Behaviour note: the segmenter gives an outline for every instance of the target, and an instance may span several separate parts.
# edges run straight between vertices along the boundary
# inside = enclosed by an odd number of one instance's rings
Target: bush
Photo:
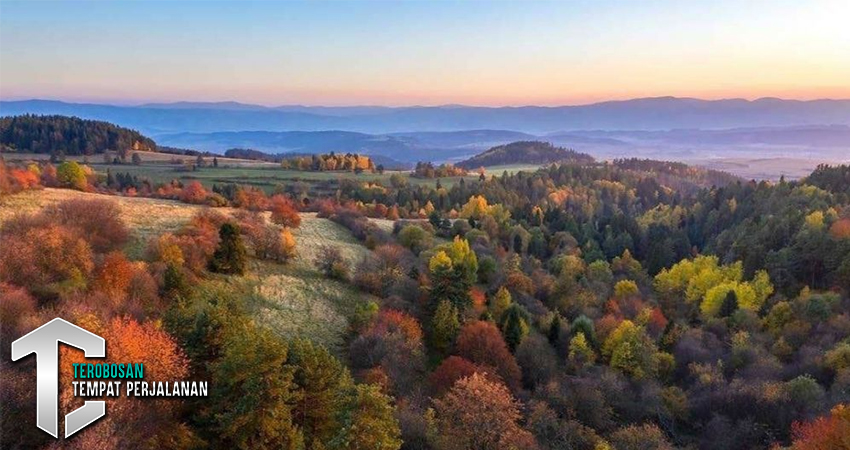
[[[94,251],[99,252],[106,252],[119,249],[129,241],[130,232],[121,218],[121,211],[117,204],[111,200],[89,199],[70,199],[59,203],[45,211],[46,217],[50,220],[66,226],[75,228],[82,237],[88,241]]]
[[[300,226],[301,220],[296,207],[293,201],[281,195],[275,195],[270,200],[271,221],[279,225],[286,227],[296,228]]]
[[[314,263],[315,267],[325,276],[332,279],[345,280],[348,278],[350,268],[348,263],[344,258],[338,248],[327,246],[322,246]]]

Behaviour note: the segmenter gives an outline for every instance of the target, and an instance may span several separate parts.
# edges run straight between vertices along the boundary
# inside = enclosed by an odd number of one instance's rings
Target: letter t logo
[[[12,360],[16,361],[32,353],[36,353],[37,373],[37,426],[54,437],[58,437],[58,408],[59,342],[84,350],[86,357],[105,357],[105,339],[60,318],[55,318],[12,343]],[[85,405],[66,415],[65,437],[69,436],[105,415],[105,401],[86,401]]]

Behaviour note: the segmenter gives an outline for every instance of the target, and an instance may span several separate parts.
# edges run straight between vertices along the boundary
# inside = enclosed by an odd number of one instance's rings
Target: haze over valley
[[[476,107],[456,105],[432,107],[404,107],[356,106],[346,107],[292,106],[270,107],[232,102],[178,102],[129,106],[37,100],[0,101],[0,115],[59,114],[106,121],[143,132],[165,146],[220,153],[232,148],[248,148],[270,153],[321,153],[331,151],[377,155],[409,165],[418,161],[457,162],[489,148],[516,141],[538,140],[588,153],[601,160],[631,157],[679,161],[727,171],[743,177],[761,179],[798,178],[810,172],[817,164],[848,162],[850,153],[850,100],[824,100],[802,101],[768,98],[749,101],[740,99],[707,101],[689,98],[661,97],[557,107]]]

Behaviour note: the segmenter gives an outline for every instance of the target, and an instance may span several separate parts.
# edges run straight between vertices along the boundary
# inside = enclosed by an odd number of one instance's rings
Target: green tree
[[[725,299],[724,299],[719,311],[719,317],[728,317],[732,315],[738,308],[738,304],[737,297],[734,290],[729,290],[726,295]]]
[[[471,304],[469,290],[477,279],[478,263],[475,252],[471,250],[466,240],[456,237],[452,243],[441,246],[429,261],[429,268],[432,284],[430,292],[432,308],[436,308],[440,301],[447,299],[461,312],[465,311]]]
[[[352,388],[353,382],[347,368],[325,348],[302,339],[288,343],[287,366],[293,368],[293,383],[298,388],[294,392],[294,402],[292,411],[293,421],[303,432],[306,444],[310,445],[315,442],[326,443],[332,438],[338,425],[336,421],[339,407],[339,395]]]
[[[189,288],[181,268],[173,264],[168,264],[163,274],[162,294],[166,299],[174,300],[186,296],[189,292]]]
[[[512,304],[512,298],[510,292],[504,287],[500,287],[494,296],[490,303],[490,311],[495,321],[500,322],[503,314]]]
[[[391,402],[391,398],[381,392],[379,387],[374,385],[358,385],[344,393],[341,399],[341,405],[337,418],[338,427],[335,435],[327,447],[331,449],[360,450],[398,450],[402,444],[400,427],[394,415],[395,409]]]
[[[591,346],[596,346],[596,340],[595,327],[593,321],[589,318],[587,316],[581,315],[574,320],[570,328],[570,331],[573,336],[580,332],[583,333]]]
[[[417,254],[431,246],[432,236],[421,227],[416,225],[408,225],[401,230],[398,234],[398,241],[402,246],[406,247],[416,254]]]
[[[529,326],[528,324],[529,318],[528,314],[521,306],[514,304],[507,309],[502,316],[501,321],[501,329],[506,343],[511,351],[515,351],[517,347],[529,333]]]
[[[457,308],[448,300],[443,300],[438,305],[434,315],[431,321],[432,335],[432,343],[435,349],[441,352],[447,351],[456,337],[460,327]]]
[[[229,274],[243,274],[245,270],[247,251],[240,235],[238,226],[230,223],[223,223],[219,230],[219,235],[220,241],[210,261],[209,266],[210,270],[214,272]]]
[[[602,354],[609,358],[609,365],[637,379],[650,377],[655,374],[657,366],[656,354],[657,350],[654,344],[643,329],[629,320],[624,320],[607,338],[602,347]]]
[[[293,423],[292,406],[296,399],[292,368],[286,365],[287,347],[269,332],[260,328],[252,328],[230,333],[222,348],[224,353],[212,365],[211,399],[208,413],[214,424],[214,430],[225,446],[240,449],[283,449],[296,450],[303,447],[303,436]]]
[[[547,333],[547,337],[550,344],[555,345],[559,342],[561,333],[562,324],[562,320],[560,315],[556,313],[553,316],[548,329]]]
[[[64,161],[57,168],[57,179],[61,185],[80,190],[84,190],[87,186],[87,181],[85,169],[81,165],[74,161]]]

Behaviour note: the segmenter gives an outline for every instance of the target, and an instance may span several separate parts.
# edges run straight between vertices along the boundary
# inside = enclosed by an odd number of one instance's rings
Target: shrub
[[[201,204],[205,203],[207,196],[207,191],[199,181],[192,181],[181,190],[179,197],[180,200],[186,203],[195,204]]]
[[[300,226],[301,220],[296,207],[293,201],[281,195],[274,195],[269,202],[269,208],[271,212],[271,221],[277,224],[285,227],[296,228]]]
[[[3,236],[3,250],[0,254],[0,280],[27,288],[30,292],[43,297],[84,288],[94,266],[91,248],[87,242],[68,227],[54,224],[50,224],[40,228],[32,228],[20,235],[11,235],[7,234]]]
[[[342,255],[338,248],[329,246],[322,246],[314,263],[315,267],[325,276],[332,279],[347,280],[349,272],[349,267],[348,263]]]
[[[79,234],[88,241],[94,251],[99,252],[106,252],[119,249],[129,240],[130,232],[121,217],[120,207],[114,201],[97,199],[70,199],[61,202],[47,209],[45,213],[48,219],[60,224],[77,229]]]

